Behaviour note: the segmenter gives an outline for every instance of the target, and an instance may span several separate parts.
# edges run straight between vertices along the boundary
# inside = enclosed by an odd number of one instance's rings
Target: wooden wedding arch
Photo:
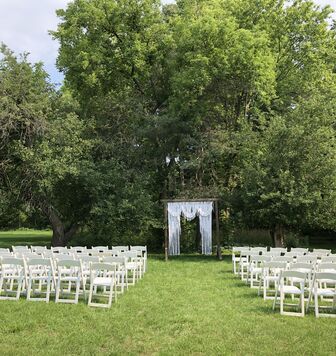
[[[162,199],[164,206],[164,244],[165,256],[165,260],[168,261],[168,250],[169,246],[168,235],[168,203],[181,202],[181,203],[206,202],[213,202],[214,206],[215,221],[216,227],[216,234],[215,232],[216,240],[216,251],[218,259],[222,259],[220,242],[219,233],[219,211],[218,206],[219,198],[205,198],[203,199]]]

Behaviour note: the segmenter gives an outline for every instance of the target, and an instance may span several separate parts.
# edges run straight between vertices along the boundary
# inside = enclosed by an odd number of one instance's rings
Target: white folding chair
[[[100,257],[98,256],[93,256],[81,255],[79,258],[81,262],[82,266],[82,272],[83,284],[85,285],[85,289],[86,289],[86,285],[90,279],[90,264],[92,263],[96,263],[100,262]]]
[[[309,310],[311,299],[314,298],[314,302],[315,316],[318,317],[336,317],[336,314],[330,314],[321,311],[324,310],[331,309],[331,311],[336,311],[336,272],[333,273],[329,272],[316,272],[314,276],[313,286],[310,292],[307,307],[307,311]],[[324,297],[332,299],[332,306],[324,306],[319,305],[319,297]]]
[[[82,271],[81,262],[77,260],[70,260],[72,259],[64,260],[60,260],[56,259],[56,264],[57,278],[56,287],[55,302],[71,303],[76,304],[78,303],[81,282],[82,280]],[[76,284],[75,285],[75,292],[72,292],[72,283]],[[70,298],[60,298],[61,295],[65,295],[69,296]],[[66,291],[64,293],[63,284],[67,285]],[[83,284],[83,293],[85,299],[85,287]],[[70,297],[74,296],[74,298]]]
[[[51,287],[53,280],[53,265],[51,259],[39,258],[33,258],[31,259],[27,259],[26,264],[27,291],[27,300],[36,301],[44,301],[48,303],[50,299],[50,295]],[[45,297],[36,297],[32,296],[32,293],[35,294],[45,295]],[[38,287],[36,289],[36,282],[38,283]],[[44,286],[47,290],[42,290]]]
[[[128,251],[124,252],[120,252],[119,257],[123,257],[126,258],[126,273],[127,285],[135,285],[135,282],[140,279],[142,272],[142,267],[143,263],[142,261],[142,257],[139,257],[139,255],[137,251]],[[130,277],[129,272],[131,272],[131,276]]]
[[[116,299],[117,295],[116,286],[116,264],[108,263],[91,263],[90,282],[90,289],[88,303],[89,306],[110,308],[112,304],[113,295]],[[94,297],[99,299],[103,297],[108,298],[108,303],[96,302],[92,301]],[[99,288],[103,286],[103,292],[99,294]]]
[[[309,290],[311,289],[312,283],[313,274],[315,270],[315,265],[310,263],[297,262],[295,263],[291,263],[289,267],[289,270],[294,271],[305,273],[306,273],[306,284],[307,282],[306,290],[310,291]],[[299,280],[295,280],[295,278],[291,278],[292,282],[297,283],[295,282],[300,282]]]
[[[116,291],[122,294],[124,292],[125,288],[128,289],[127,273],[126,262],[126,258],[124,257],[119,257],[112,256],[108,257],[103,257],[102,262],[105,263],[112,263],[116,264]],[[118,291],[118,287],[120,287],[120,291]]]
[[[262,266],[262,272],[261,277],[259,281],[259,287],[258,294],[259,296],[262,288],[263,290],[263,300],[270,299],[274,299],[275,292],[277,288],[278,280],[279,282],[280,273],[287,269],[287,263],[285,262],[269,261],[271,262],[264,262]],[[274,285],[274,289],[269,288]],[[269,295],[271,292],[271,296]]]
[[[130,246],[130,251],[141,251],[142,255],[143,261],[142,273],[144,274],[147,270],[147,246]]]
[[[261,276],[262,272],[262,266],[264,262],[268,262],[271,260],[271,256],[258,255],[256,256],[251,256],[250,258],[249,275],[250,287],[253,288],[259,288],[259,280]],[[256,286],[255,282],[256,283],[258,284]]]
[[[18,245],[16,246],[12,246],[12,250],[14,254],[15,253],[25,251],[31,251],[29,247],[25,245]]]
[[[287,271],[281,271],[277,288],[276,287],[276,292],[273,305],[273,310],[275,310],[276,305],[280,304],[280,315],[300,316],[304,317],[304,310],[305,312],[304,303],[304,299],[306,276],[306,272],[293,271],[289,270]],[[285,295],[287,294],[299,296],[299,304],[285,303]],[[294,312],[284,311],[284,306],[296,306],[302,311],[298,312]],[[278,293],[280,296],[280,303],[277,302],[278,297]],[[295,283],[299,283],[299,288],[293,283],[295,280]]]
[[[0,260],[0,267],[1,272],[0,277],[0,300],[19,300],[23,285],[24,285],[25,271],[25,264],[24,260],[20,258],[10,257],[2,257]],[[16,296],[10,296],[7,294],[13,294]]]
[[[240,250],[239,261],[239,270],[238,270],[241,280],[247,280],[248,276],[249,260],[251,254],[250,249],[242,249]],[[258,254],[253,254],[256,255]]]
[[[244,246],[246,247],[234,247],[236,246],[232,247],[232,259],[233,271],[236,276],[239,272],[239,265],[238,266],[238,270],[237,267],[237,263],[238,265],[240,261],[240,254],[241,250],[245,250],[247,251],[251,248]]]

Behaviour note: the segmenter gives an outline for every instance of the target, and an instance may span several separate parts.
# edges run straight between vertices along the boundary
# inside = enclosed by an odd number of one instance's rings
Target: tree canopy
[[[19,196],[27,203],[26,192],[44,202],[58,212],[64,231],[81,227],[106,241],[147,242],[162,236],[160,198],[214,196],[222,197],[222,208],[231,211],[231,218],[247,225],[270,228],[277,243],[283,243],[284,228],[299,230],[305,226],[335,230],[336,195],[335,138],[335,30],[331,23],[331,7],[320,8],[311,0],[286,1],[282,0],[181,0],[166,6],[155,0],[73,0],[66,9],[57,11],[60,21],[58,29],[51,34],[60,43],[58,66],[65,76],[64,86],[58,92],[49,85],[41,66],[30,66],[25,57],[20,63],[11,55],[2,61],[1,76],[13,75],[17,83],[23,81],[29,95],[24,102],[38,112],[29,124],[29,146],[25,138],[27,127],[19,121],[23,114],[16,116],[21,104],[2,105],[0,120],[5,122],[3,133],[10,144],[0,160],[14,168],[11,155],[20,154],[20,175],[26,184]],[[15,119],[21,139],[10,137],[11,117]],[[6,85],[13,93],[19,90],[11,78]],[[13,95],[3,89],[0,99],[5,102]],[[15,67],[24,67],[20,73],[8,66],[9,57]],[[12,186],[19,190],[20,181]],[[22,145],[26,155],[22,159]]]

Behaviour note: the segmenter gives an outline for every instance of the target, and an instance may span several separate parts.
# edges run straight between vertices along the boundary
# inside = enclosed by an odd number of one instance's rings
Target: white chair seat
[[[301,294],[301,290],[297,287],[296,286],[284,285],[283,288],[284,293],[287,294],[287,293],[290,294]]]
[[[138,265],[136,262],[129,262],[127,263],[126,264],[126,268],[129,269],[136,269]]]
[[[74,282],[78,280],[79,278],[75,276],[61,276],[60,279],[61,281],[70,282],[74,281]]]
[[[109,285],[113,284],[113,278],[105,277],[95,277],[93,281],[93,285],[106,286],[111,286]]]
[[[322,289],[318,288],[317,290],[317,294],[320,296],[330,297],[334,297],[336,293],[335,294],[335,289],[331,289],[325,288]]]

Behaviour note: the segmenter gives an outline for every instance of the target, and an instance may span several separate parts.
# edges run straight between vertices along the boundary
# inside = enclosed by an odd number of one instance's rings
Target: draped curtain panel
[[[212,252],[212,218],[213,202],[168,202],[168,221],[169,243],[169,255],[180,255],[181,216],[182,215],[189,221],[194,219],[197,216],[199,216],[202,247],[202,254],[210,255]]]

